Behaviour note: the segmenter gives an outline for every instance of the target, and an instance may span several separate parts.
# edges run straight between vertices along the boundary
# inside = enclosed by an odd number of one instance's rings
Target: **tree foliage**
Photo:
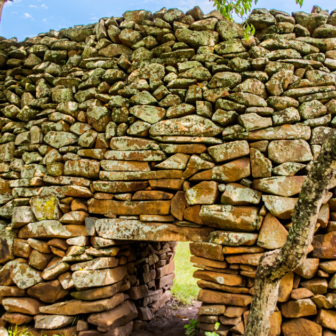
[[[249,13],[252,11],[253,2],[255,6],[258,2],[258,0],[209,0],[213,1],[219,12],[227,19],[231,21],[233,20],[233,15],[236,15],[244,21],[245,38],[248,39],[248,36],[254,35],[255,29],[252,25],[247,23],[246,20]],[[301,8],[303,4],[303,0],[295,0],[298,6],[299,4]]]

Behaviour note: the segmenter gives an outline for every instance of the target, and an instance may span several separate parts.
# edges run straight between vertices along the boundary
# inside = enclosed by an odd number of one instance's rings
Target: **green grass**
[[[184,305],[188,305],[192,303],[192,301],[196,299],[199,291],[199,289],[196,284],[198,279],[192,278],[193,272],[197,269],[191,265],[190,258],[189,243],[178,243],[176,250],[175,261],[175,275],[174,284],[171,291],[174,297]]]

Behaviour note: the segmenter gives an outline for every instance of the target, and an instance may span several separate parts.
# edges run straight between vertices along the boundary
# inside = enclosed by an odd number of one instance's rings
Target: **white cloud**
[[[33,18],[31,17],[33,16],[28,13],[24,13],[24,17],[27,18]]]
[[[35,5],[31,5],[28,7],[35,8],[39,8]]]
[[[45,9],[49,9],[48,8],[45,4],[42,4],[41,7]]]
[[[91,17],[90,20],[98,20],[98,18],[96,17]]]
[[[43,18],[43,22],[47,22],[47,21],[46,17],[44,20]]]

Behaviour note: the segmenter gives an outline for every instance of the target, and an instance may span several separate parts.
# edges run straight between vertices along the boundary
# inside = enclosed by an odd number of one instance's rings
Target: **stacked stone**
[[[147,11],[130,11],[117,18],[103,18],[96,25],[81,26],[44,33],[19,43],[14,39],[0,41],[0,114],[0,214],[1,218],[0,253],[0,295],[5,312],[2,320],[12,324],[25,323],[35,315],[35,332],[98,334],[124,335],[130,334],[135,317],[139,328],[168,298],[173,275],[174,241],[191,241],[192,262],[201,269],[194,274],[199,279],[201,308],[199,318],[202,331],[214,330],[216,320],[221,324],[217,333],[221,335],[238,335],[243,333],[253,292],[253,278],[262,253],[282,246],[286,239],[293,210],[306,175],[326,138],[336,125],[336,11],[330,14],[315,6],[311,14],[301,12],[290,15],[276,10],[254,9],[248,20],[256,29],[256,35],[247,41],[241,25],[224,20],[216,10],[206,15],[196,7],[186,13],[176,9],[163,9],[153,14]],[[335,254],[336,200],[333,196],[336,181],[330,181],[330,191],[323,201],[314,238],[307,261],[282,281],[278,309],[272,317],[271,335],[293,335],[298,331],[313,335],[334,336],[336,329],[336,275]],[[22,312],[22,304],[30,306]]]
[[[137,307],[138,314],[137,318],[134,322],[133,330],[139,330],[146,326],[146,321],[152,320],[156,311],[166,304],[165,303],[171,299],[171,294],[169,290],[171,289],[175,275],[174,270],[175,267],[173,258],[175,253],[174,251],[177,244],[176,242],[171,242],[163,244],[159,243],[154,244],[150,243],[144,243],[134,244],[137,258],[135,264],[137,271],[137,281],[127,293],[135,303]]]
[[[1,326],[19,326],[19,330],[25,328],[34,335],[69,335],[94,336],[106,331],[114,335],[129,335],[133,329],[133,319],[137,318],[135,328],[143,327],[145,321],[153,319],[153,313],[163,306],[171,296],[170,291],[174,277],[174,249],[177,243],[153,244],[144,243],[135,244],[101,238],[93,235],[90,220],[86,222],[86,227],[81,223],[65,225],[60,224],[58,200],[54,195],[40,197],[32,197],[30,206],[15,207],[10,226],[1,225],[1,262],[5,264],[0,270],[0,295],[1,303],[5,311],[0,319]],[[26,227],[29,221],[33,225],[40,225],[35,234],[24,235],[22,227]],[[91,228],[91,237],[87,236]],[[17,238],[17,230],[20,238]]]

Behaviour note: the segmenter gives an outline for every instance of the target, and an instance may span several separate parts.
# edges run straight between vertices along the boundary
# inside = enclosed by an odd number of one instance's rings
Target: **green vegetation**
[[[253,25],[249,24],[245,21],[250,11],[251,13],[253,2],[255,6],[258,2],[258,0],[209,0],[214,2],[214,4],[223,16],[228,20],[233,21],[233,14],[234,14],[241,18],[244,22],[243,24],[245,32],[245,37],[248,41],[250,35],[254,35],[255,29]],[[303,4],[303,0],[295,0],[296,4],[300,5],[301,8]]]
[[[24,327],[17,328],[19,327],[16,324],[13,330],[13,327],[9,327],[7,331],[9,336],[33,336],[33,334]]]
[[[191,319],[190,322],[190,324],[185,325],[184,328],[188,330],[185,331],[185,335],[188,336],[195,336],[199,334],[199,332],[198,321],[196,320]]]
[[[174,297],[183,304],[188,305],[192,303],[192,301],[196,299],[199,291],[199,289],[196,284],[197,280],[192,277],[193,273],[196,269],[192,265],[190,262],[190,258],[189,243],[179,243],[176,249],[175,262],[175,277],[174,284],[171,291]]]

